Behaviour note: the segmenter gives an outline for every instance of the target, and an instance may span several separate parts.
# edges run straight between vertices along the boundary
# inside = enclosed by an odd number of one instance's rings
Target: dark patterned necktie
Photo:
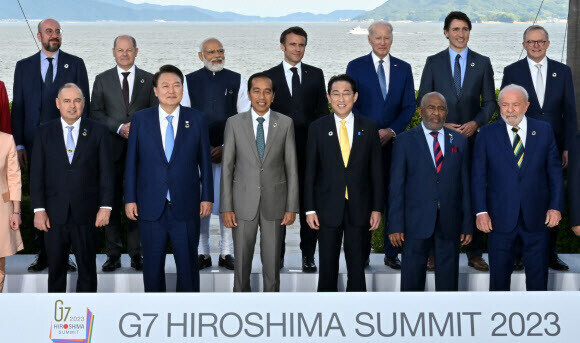
[[[521,129],[517,126],[515,126],[511,129],[514,133],[513,147],[514,155],[515,157],[517,162],[518,168],[521,168],[523,162],[524,154],[524,148],[523,143],[518,133],[519,129]]]
[[[300,97],[300,80],[297,69],[296,67],[291,67],[290,69],[292,72],[292,81],[291,79],[292,85],[292,97],[295,101],[299,99]]]
[[[128,107],[129,103],[129,88],[128,77],[130,73],[131,72],[122,72],[123,77],[122,90],[123,97],[126,107]]]
[[[257,150],[259,155],[260,161],[263,161],[263,157],[265,149],[265,144],[264,131],[263,124],[265,120],[263,117],[258,117],[256,120],[258,121],[258,125],[256,135],[256,142]]]
[[[440,145],[438,141],[438,132],[434,131],[430,133],[433,137],[434,140],[433,145],[433,149],[435,161],[435,164],[437,173],[439,173],[442,167],[443,158],[443,154]]]
[[[456,55],[454,69],[454,76],[453,74],[457,96],[459,97],[461,93],[461,86],[462,88],[461,79],[461,67],[459,61],[461,57],[461,55]]]
[[[45,81],[44,83],[46,87],[48,87],[52,86],[54,77],[54,69],[53,64],[52,62],[54,58],[50,57],[47,57],[49,64],[45,77]]]

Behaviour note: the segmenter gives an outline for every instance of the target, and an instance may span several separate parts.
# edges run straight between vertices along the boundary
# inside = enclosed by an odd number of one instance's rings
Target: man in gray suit
[[[269,292],[278,292],[280,287],[280,255],[282,236],[282,225],[291,225],[295,220],[299,207],[299,193],[297,164],[293,120],[288,117],[270,109],[274,96],[274,87],[271,79],[265,73],[258,73],[251,76],[248,81],[248,94],[252,106],[250,110],[231,117],[227,120],[225,129],[221,181],[221,197],[220,208],[225,226],[233,228],[234,251],[235,257],[234,292],[251,292],[250,276],[258,226],[260,227],[260,243],[264,291]]]
[[[156,106],[157,102],[152,85],[152,74],[137,68],[134,63],[138,52],[137,44],[133,37],[127,35],[117,36],[114,41],[113,53],[117,66],[96,76],[93,88],[90,117],[95,120],[101,122],[107,126],[112,136],[112,157],[115,164],[115,197],[114,208],[111,215],[111,224],[105,229],[107,261],[102,265],[102,271],[111,272],[121,267],[120,257],[122,252],[121,231],[121,213],[123,209],[123,180],[127,139],[129,135],[131,118],[134,113],[145,108]],[[131,267],[137,270],[142,270],[143,266],[138,228],[136,222],[129,220],[127,231],[127,249],[131,259]]]

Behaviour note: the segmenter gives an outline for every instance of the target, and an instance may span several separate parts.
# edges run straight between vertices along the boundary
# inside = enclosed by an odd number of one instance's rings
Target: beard
[[[50,40],[46,43],[43,43],[43,48],[47,51],[51,52],[55,52],[59,50],[61,45],[61,44],[60,40]],[[52,43],[57,43],[55,44],[50,44]]]
[[[222,70],[223,70],[225,62],[224,59],[220,58],[215,58],[210,61],[208,61],[204,56],[204,65],[209,71],[214,72],[219,72]],[[216,64],[214,64],[212,63],[216,61],[220,61],[220,63]]]

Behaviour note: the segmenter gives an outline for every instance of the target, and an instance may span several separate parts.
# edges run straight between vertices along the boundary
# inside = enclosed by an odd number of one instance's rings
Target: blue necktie
[[[264,132],[263,124],[265,120],[263,117],[258,117],[256,120],[258,121],[258,125],[256,135],[256,140],[257,150],[259,155],[260,161],[263,161],[263,157],[265,149],[265,145]]]
[[[385,71],[383,65],[384,61],[383,60],[379,60],[379,66],[377,72],[380,86],[383,97],[383,99],[386,99],[387,92],[386,83]]]
[[[454,72],[453,76],[457,95],[460,96],[461,92],[461,67],[459,61],[461,57],[462,56],[458,54],[455,59]]]
[[[67,140],[66,144],[68,159],[69,159],[69,163],[72,163],[73,157],[74,156],[75,144],[74,139],[72,134],[73,126],[65,126],[68,130]]]
[[[165,152],[166,158],[168,162],[170,161],[172,153],[174,146],[174,130],[172,124],[172,119],[174,118],[171,114],[166,117],[168,124],[166,131],[165,140]],[[169,190],[168,189],[166,200],[171,201]]]

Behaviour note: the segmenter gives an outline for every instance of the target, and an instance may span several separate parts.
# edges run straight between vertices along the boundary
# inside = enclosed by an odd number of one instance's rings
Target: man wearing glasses
[[[250,101],[248,97],[246,82],[240,74],[225,68],[225,50],[222,43],[217,38],[207,38],[200,44],[198,56],[205,66],[185,76],[184,94],[181,104],[195,109],[203,113],[209,128],[209,132],[214,190],[214,201],[213,214],[219,216],[220,238],[220,252],[218,265],[230,270],[234,269],[232,229],[224,227],[221,216],[219,214],[220,179],[225,125],[228,118],[238,113],[245,112],[250,109]],[[198,263],[201,270],[212,266],[210,251],[209,229],[211,215],[200,219],[200,237]]]
[[[89,93],[88,77],[84,62],[81,58],[66,53],[60,50],[62,39],[62,31],[59,23],[53,19],[44,19],[38,25],[37,39],[41,42],[41,51],[17,62],[14,76],[12,116],[12,130],[18,152],[18,158],[22,168],[27,167],[30,162],[33,141],[38,127],[53,119],[61,117],[56,105],[57,92],[65,83],[75,83],[87,97]],[[27,269],[32,272],[43,271],[48,265],[42,232],[38,231],[35,240],[39,251],[36,259]],[[83,113],[83,117],[89,113],[89,99],[87,98]],[[75,271],[77,266],[69,259],[68,271]]]
[[[547,50],[550,45],[549,34],[542,26],[532,25],[525,30],[523,36],[523,46],[527,53],[527,57],[506,67],[502,82],[502,88],[510,84],[514,84],[524,87],[530,96],[530,104],[526,113],[527,117],[543,120],[551,124],[555,136],[558,149],[562,159],[562,167],[566,169],[568,162],[568,151],[574,143],[577,126],[577,117],[573,82],[570,67],[546,57]],[[557,236],[558,230],[555,228],[550,231],[550,256],[549,267],[555,270],[565,271],[569,269],[568,265],[558,258],[556,247]],[[521,257],[516,262],[516,269],[522,270]]]

